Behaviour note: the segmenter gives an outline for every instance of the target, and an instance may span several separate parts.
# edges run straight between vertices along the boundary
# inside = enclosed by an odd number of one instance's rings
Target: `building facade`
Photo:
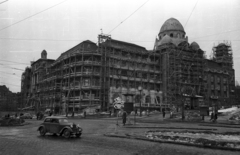
[[[158,109],[162,107],[173,107],[187,106],[191,109],[196,109],[202,105],[212,106],[212,104],[229,104],[234,99],[234,72],[230,44],[220,44],[214,48],[214,56],[211,60],[206,58],[205,53],[196,42],[189,43],[184,29],[180,22],[173,18],[169,18],[162,26],[155,42],[153,50],[146,50],[144,47],[134,44],[112,39],[109,35],[100,34],[98,37],[98,44],[94,43],[88,40],[84,41],[60,55],[56,60],[47,59],[45,49],[42,53],[42,57],[31,65],[31,97],[39,104],[33,104],[42,109],[52,109],[56,113],[76,112],[87,107],[95,107],[102,111],[110,109],[115,99],[127,100],[135,103],[135,107],[139,108]],[[126,99],[124,94],[130,94],[131,98]]]

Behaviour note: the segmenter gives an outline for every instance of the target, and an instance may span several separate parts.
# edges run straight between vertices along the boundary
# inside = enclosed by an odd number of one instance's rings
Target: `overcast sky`
[[[240,55],[238,51],[240,50],[240,0],[198,0],[160,0],[64,0],[9,0],[0,5],[0,85],[6,85],[12,92],[19,92],[21,83],[21,75],[23,71],[17,69],[24,70],[26,66],[30,66],[30,61],[37,61],[40,57],[41,51],[45,49],[48,53],[48,59],[56,59],[62,53],[85,40],[90,40],[97,43],[97,35],[101,33],[101,28],[106,35],[110,32],[113,39],[134,43],[144,47],[149,50],[153,50],[154,41],[163,23],[168,19],[172,17],[178,19],[183,26],[190,43],[194,41],[198,43],[201,49],[205,51],[208,56],[212,53],[212,47],[225,40],[231,42],[233,51],[236,80],[240,81]],[[17,65],[15,62],[23,63]],[[0,0],[1,3],[6,0]]]

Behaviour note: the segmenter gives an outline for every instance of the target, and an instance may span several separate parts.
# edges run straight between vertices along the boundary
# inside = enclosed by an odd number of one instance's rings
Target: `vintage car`
[[[81,136],[82,132],[82,128],[80,126],[70,122],[68,122],[67,117],[61,116],[50,116],[45,118],[43,124],[42,122],[38,128],[38,130],[41,136],[45,136],[46,133],[50,133],[58,135],[63,136],[66,138],[68,138],[75,135],[75,136],[79,138]]]

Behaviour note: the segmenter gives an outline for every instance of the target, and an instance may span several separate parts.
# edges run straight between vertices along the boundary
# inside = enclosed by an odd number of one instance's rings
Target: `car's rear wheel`
[[[63,135],[65,138],[69,138],[71,135],[71,134],[70,130],[66,129],[65,128]]]
[[[41,136],[45,136],[46,133],[43,127],[42,126],[39,130],[39,132]]]
[[[81,137],[81,132],[80,134],[76,134],[76,137],[79,138]]]

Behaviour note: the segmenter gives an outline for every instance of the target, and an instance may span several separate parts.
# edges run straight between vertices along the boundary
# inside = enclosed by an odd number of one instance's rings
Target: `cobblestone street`
[[[118,154],[124,155],[133,154],[135,155],[140,154],[144,155],[161,154],[171,155],[182,154],[186,155],[189,154],[201,155],[204,154],[217,154],[215,155],[224,154],[238,154],[239,152],[226,151],[220,150],[208,149],[178,145],[161,143],[157,143],[145,141],[130,139],[116,138],[110,137],[106,137],[102,134],[113,132],[116,132],[115,127],[116,119],[72,119],[71,121],[75,122],[81,125],[83,129],[83,134],[81,138],[76,138],[64,139],[66,138],[50,135],[44,137],[40,137],[37,131],[37,127],[43,121],[29,120],[26,121],[30,123],[28,125],[15,127],[0,127],[0,155],[41,155],[45,154],[68,155],[107,155]],[[126,128],[120,125],[117,131],[120,132],[130,133],[136,132],[144,134],[147,129],[134,129]]]

